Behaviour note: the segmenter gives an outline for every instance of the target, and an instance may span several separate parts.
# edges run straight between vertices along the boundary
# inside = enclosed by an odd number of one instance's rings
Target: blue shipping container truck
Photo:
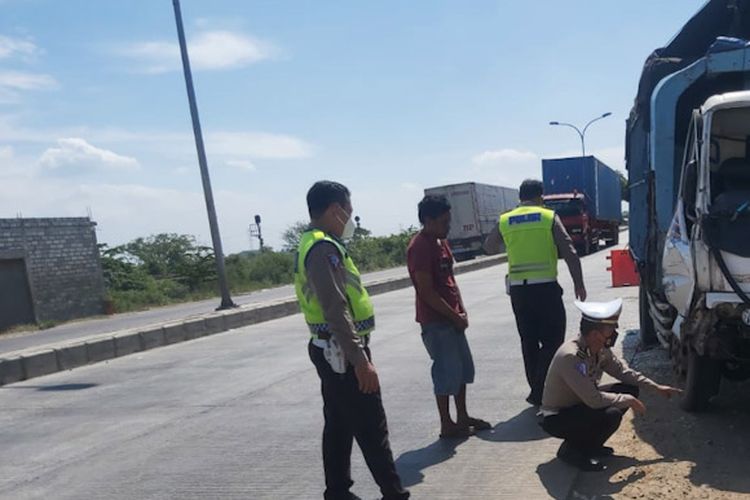
[[[545,204],[556,211],[572,238],[579,252],[585,254],[597,249],[601,240],[610,245],[619,243],[619,225],[622,219],[621,206],[621,185],[619,176],[615,171],[593,156],[541,160],[542,164]]]
[[[619,223],[622,219],[621,208],[621,186],[619,176],[615,171],[593,156],[553,159],[543,159],[542,164],[545,195],[578,192],[584,194],[589,205],[589,214],[599,220],[615,221]]]

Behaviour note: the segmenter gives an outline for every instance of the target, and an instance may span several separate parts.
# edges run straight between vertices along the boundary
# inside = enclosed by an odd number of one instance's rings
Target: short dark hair
[[[307,202],[309,214],[312,219],[320,218],[332,204],[337,203],[343,206],[350,201],[350,192],[346,186],[337,182],[329,181],[317,181],[309,190],[307,194]]]
[[[541,181],[534,179],[527,179],[522,182],[519,191],[519,197],[521,201],[527,201],[532,200],[538,198],[542,196],[544,191],[543,184]]]
[[[585,337],[595,330],[599,330],[601,325],[583,318],[582,317],[580,324],[580,329],[581,335]]]
[[[420,223],[424,224],[427,218],[434,219],[451,210],[451,206],[446,197],[441,195],[425,195],[418,205],[418,218]]]
[[[597,330],[600,331],[606,330],[608,324],[604,323],[599,323],[582,317],[580,325],[580,332],[584,337],[588,335],[592,332]]]

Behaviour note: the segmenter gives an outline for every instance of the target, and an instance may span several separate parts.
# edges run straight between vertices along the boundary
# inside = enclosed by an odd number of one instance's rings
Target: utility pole
[[[221,302],[217,310],[220,310],[237,307],[231,298],[226,275],[223,251],[214,202],[199,118],[192,78],[183,25],[179,0],[173,0],[174,10],[183,68],[196,146],[202,181],[210,229],[215,257],[219,284],[221,295]]]
[[[259,241],[260,252],[262,253],[263,251],[264,245],[264,241],[262,236],[261,223],[261,216],[257,214],[254,216],[256,231],[257,229],[257,233],[256,235]]]

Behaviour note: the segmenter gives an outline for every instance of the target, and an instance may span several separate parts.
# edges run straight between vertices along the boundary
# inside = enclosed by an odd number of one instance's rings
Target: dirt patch
[[[607,443],[615,449],[615,456],[608,460],[608,470],[600,473],[580,473],[569,498],[578,500],[623,499],[750,499],[750,386],[748,382],[734,383],[723,380],[720,395],[714,400],[711,411],[698,414],[687,413],[680,408],[676,401],[668,401],[649,391],[642,392],[642,398],[648,409],[647,415],[635,417],[628,411],[619,430]],[[623,341],[624,356],[633,367],[658,382],[681,386],[674,378],[667,351],[659,348],[640,351],[637,332],[631,332]]]

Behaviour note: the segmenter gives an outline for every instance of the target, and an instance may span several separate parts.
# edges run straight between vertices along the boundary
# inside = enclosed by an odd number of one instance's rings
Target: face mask
[[[356,225],[352,217],[349,217],[344,227],[341,237],[344,239],[350,239],[355,235]]]
[[[342,208],[342,212],[344,212],[344,217],[346,217],[346,222],[344,226],[343,231],[341,235],[341,238],[346,240],[350,239],[355,235],[356,225],[351,215],[346,214],[346,212]],[[339,220],[343,220],[340,217]]]
[[[615,344],[619,334],[616,330],[614,330],[612,336],[608,338],[605,344],[605,347],[610,348],[614,347]]]

